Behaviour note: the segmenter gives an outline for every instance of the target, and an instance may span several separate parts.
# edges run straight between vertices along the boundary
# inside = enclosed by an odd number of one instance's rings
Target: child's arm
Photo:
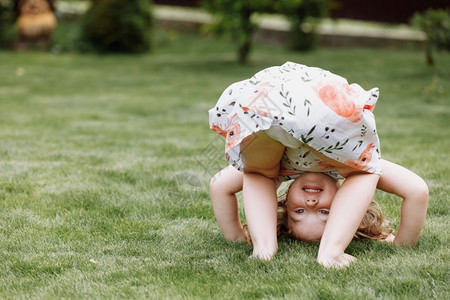
[[[242,225],[239,218],[237,198],[235,194],[241,191],[243,186],[243,173],[238,171],[233,166],[228,166],[216,174],[212,179],[210,183],[210,194],[215,215],[221,230],[226,240],[233,241],[243,241],[247,239],[247,236],[243,229]]]
[[[390,162],[383,160],[382,165],[383,174],[381,176],[377,188],[389,193],[395,194],[403,199],[401,211],[401,219],[399,229],[393,243],[397,245],[414,245],[416,244],[425,221],[429,195],[427,185],[424,180],[410,170]]]
[[[372,200],[379,179],[379,175],[373,174],[355,174],[347,177],[333,199],[329,215],[322,238],[320,243],[317,261],[325,267],[345,267],[355,260],[353,256],[343,253],[353,238],[358,227]]]

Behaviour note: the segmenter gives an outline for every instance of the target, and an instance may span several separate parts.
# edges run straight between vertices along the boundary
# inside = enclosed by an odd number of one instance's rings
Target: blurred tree
[[[239,62],[243,63],[247,62],[252,44],[252,37],[257,27],[256,23],[252,19],[252,15],[257,12],[261,12],[270,10],[273,1],[267,0],[206,0],[202,2],[203,7],[215,17],[216,21],[211,28],[217,34],[228,37],[237,44],[238,50],[238,58]]]
[[[15,18],[16,18],[16,14],[14,10],[14,1],[12,0],[0,0],[0,47],[5,47],[8,45],[10,37],[7,35],[14,26]]]
[[[252,37],[257,28],[257,24],[252,20],[252,16],[256,13],[280,13],[286,16],[291,23],[292,41],[292,46],[296,49],[303,50],[312,49],[316,41],[316,28],[320,19],[327,14],[328,8],[328,0],[281,0],[277,1],[263,0],[204,0],[202,3],[203,7],[215,17],[215,23],[209,28],[220,35],[228,37],[237,43],[238,51],[238,58],[241,63],[247,62],[252,44]]]
[[[91,49],[101,52],[126,52],[135,53],[148,51],[151,47],[151,35],[153,20],[151,10],[151,0],[91,0],[92,4],[85,14],[83,19],[82,30],[82,37],[84,48]]]
[[[327,15],[328,11],[328,0],[282,0],[278,1],[279,7],[277,10],[288,18],[291,26],[291,43],[293,48],[299,50],[309,50],[315,47],[317,42],[317,27],[321,19]]]
[[[433,52],[433,48],[437,49],[442,50],[450,51],[450,9],[429,9],[424,12],[419,12],[415,13],[410,22],[413,26],[418,28],[424,31],[427,37],[426,48],[425,46],[427,64],[434,65]]]

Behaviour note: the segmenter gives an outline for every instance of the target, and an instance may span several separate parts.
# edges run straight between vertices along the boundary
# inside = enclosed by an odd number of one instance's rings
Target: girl
[[[321,239],[317,261],[325,267],[348,265],[354,258],[344,252],[358,228],[372,200],[376,187],[404,198],[400,228],[393,242],[399,245],[412,245],[416,243],[425,219],[428,197],[427,186],[419,176],[397,165],[381,160],[375,122],[372,112],[378,98],[378,88],[366,91],[356,84],[349,85],[344,78],[323,70],[289,62],[279,67],[273,67],[260,71],[250,79],[235,83],[225,90],[215,107],[209,111],[211,128],[226,138],[225,150],[227,159],[239,172],[231,168],[227,168],[214,177],[211,184],[211,194],[217,219],[226,238],[232,240],[245,239],[245,234],[237,216],[237,205],[233,194],[242,189],[244,209],[253,246],[253,256],[263,260],[270,260],[277,251],[277,208],[276,191],[277,179],[299,178],[290,188],[286,205],[288,216],[288,227],[296,237],[308,240]],[[335,179],[346,178],[340,188],[326,183],[325,175]],[[314,172],[309,177],[299,176],[306,172]]]

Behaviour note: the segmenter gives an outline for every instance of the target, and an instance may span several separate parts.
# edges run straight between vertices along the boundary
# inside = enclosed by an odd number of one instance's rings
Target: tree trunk
[[[426,42],[425,51],[427,63],[430,66],[434,66],[434,60],[432,54],[432,47],[430,42],[428,41]]]
[[[251,48],[251,43],[250,39],[244,43],[240,45],[238,50],[239,54],[238,60],[239,58],[239,63],[244,64],[246,64],[248,61],[249,56]]]
[[[238,51],[238,55],[239,63],[244,64],[248,62],[249,55],[252,47],[252,43],[253,29],[250,18],[252,13],[251,9],[247,8],[242,13],[241,18],[241,22],[243,29],[243,36],[240,40]]]

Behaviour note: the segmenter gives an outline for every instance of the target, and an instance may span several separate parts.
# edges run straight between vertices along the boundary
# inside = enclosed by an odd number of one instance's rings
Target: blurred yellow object
[[[56,27],[57,26],[57,22],[52,5],[48,0],[20,0],[18,5],[19,15],[17,22],[17,25],[20,37],[20,41],[23,47],[30,43],[36,43],[37,46],[47,46],[50,36]]]

